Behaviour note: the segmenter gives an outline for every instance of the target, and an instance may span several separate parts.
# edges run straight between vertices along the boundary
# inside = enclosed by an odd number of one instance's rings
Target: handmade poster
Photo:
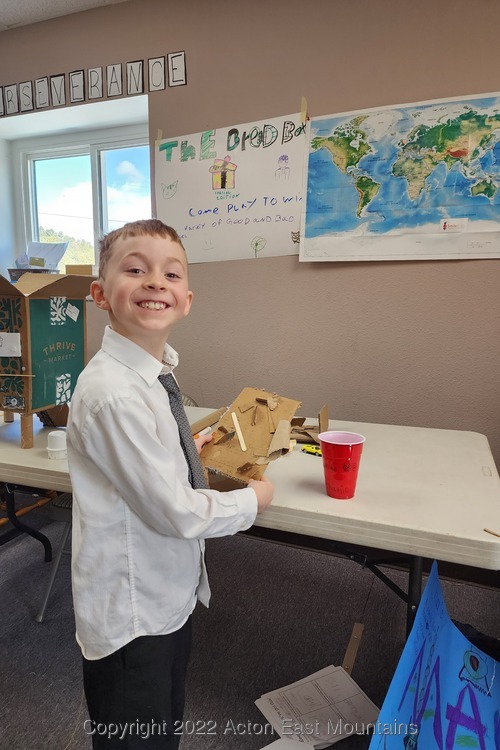
[[[300,114],[287,116],[160,140],[155,145],[155,185],[157,216],[178,231],[186,248],[189,262],[204,262],[298,254],[303,182],[304,156],[306,147],[305,126]]]
[[[500,746],[500,683],[499,679],[500,663],[471,644],[452,622],[447,612],[438,576],[437,566],[434,562],[412,630],[406,644],[376,724],[376,731],[370,743],[370,750],[421,750],[462,750],[467,747],[482,750],[497,750]]]
[[[468,258],[498,258],[500,252],[500,93],[368,109],[312,118],[308,126],[305,207],[301,232],[300,261],[353,261]]]

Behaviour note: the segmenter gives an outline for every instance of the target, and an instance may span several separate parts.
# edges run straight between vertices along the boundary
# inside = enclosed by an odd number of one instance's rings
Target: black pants
[[[90,718],[84,725],[85,734],[91,734],[94,750],[177,750],[182,732],[182,720],[184,708],[185,680],[191,645],[191,617],[181,629],[171,634],[139,637],[112,654],[102,659],[91,661],[83,659],[84,687]]]

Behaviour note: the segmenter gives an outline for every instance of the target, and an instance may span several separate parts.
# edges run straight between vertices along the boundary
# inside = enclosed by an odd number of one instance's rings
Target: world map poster
[[[300,261],[348,261],[477,258],[500,258],[500,94],[486,94],[479,96],[415,103],[312,118],[308,124],[304,196],[306,201],[301,223]]]

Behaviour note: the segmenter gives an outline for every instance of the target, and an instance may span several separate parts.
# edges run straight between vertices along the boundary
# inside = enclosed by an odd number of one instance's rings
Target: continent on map
[[[423,124],[412,129],[407,136],[399,142],[400,152],[392,168],[393,175],[407,179],[409,196],[412,201],[417,200],[425,186],[425,181],[439,164],[444,163],[449,170],[456,164],[467,177],[467,170],[495,145],[500,136],[500,115],[481,115],[472,109],[468,110],[453,119],[430,126]],[[471,189],[471,196],[483,194],[490,198],[495,195],[497,187],[492,180],[485,178],[477,182]]]
[[[497,188],[495,184],[492,180],[487,178],[478,182],[471,187],[471,196],[484,195],[490,199],[494,198],[497,191]]]
[[[329,151],[335,164],[342,172],[347,173],[348,169],[356,167],[361,159],[373,150],[367,140],[367,135],[359,127],[366,118],[362,116],[360,116],[336,128],[332,136],[326,137],[315,137],[312,141],[311,148],[314,150],[324,148]]]
[[[367,134],[360,127],[366,118],[365,116],[359,116],[336,128],[332,135],[327,137],[314,137],[311,144],[312,150],[325,149],[329,152],[335,165],[344,173],[354,177],[354,185],[360,196],[356,213],[358,217],[378,193],[380,186],[371,176],[356,171],[361,159],[373,151],[368,141]]]
[[[381,185],[373,180],[372,178],[366,175],[362,175],[356,179],[355,186],[360,195],[357,211],[357,216],[360,217],[363,210],[376,196],[380,189]]]

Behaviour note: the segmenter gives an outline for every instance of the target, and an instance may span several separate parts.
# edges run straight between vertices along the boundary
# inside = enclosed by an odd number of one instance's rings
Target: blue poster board
[[[500,663],[477,648],[458,630],[448,615],[439,580],[436,561],[434,562],[413,626],[381,710],[369,750],[463,750],[467,747],[482,750],[500,750]]]

